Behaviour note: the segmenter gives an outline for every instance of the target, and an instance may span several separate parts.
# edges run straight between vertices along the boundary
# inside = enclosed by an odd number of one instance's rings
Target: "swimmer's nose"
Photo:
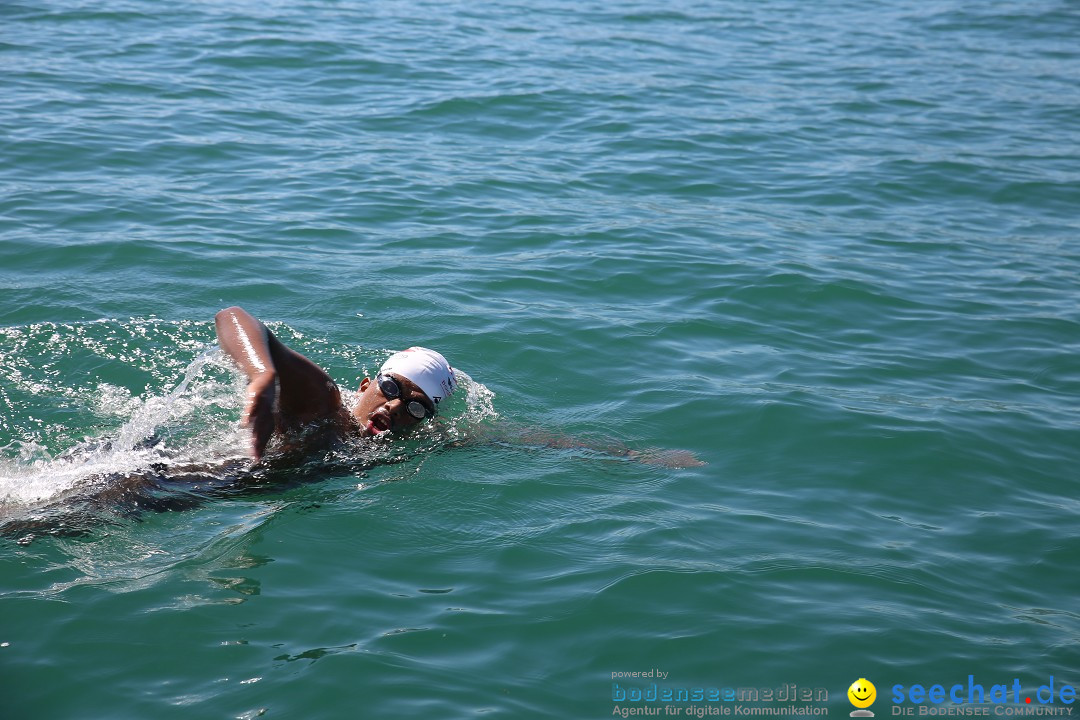
[[[400,397],[387,400],[384,406],[395,425],[405,411],[405,406]]]

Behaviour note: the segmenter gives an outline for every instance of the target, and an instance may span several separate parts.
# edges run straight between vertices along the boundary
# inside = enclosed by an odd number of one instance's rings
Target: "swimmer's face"
[[[401,431],[421,422],[405,409],[409,402],[415,400],[430,408],[430,402],[425,394],[413,383],[406,378],[394,377],[401,389],[401,396],[396,398],[387,398],[379,388],[378,384],[367,378],[362,381],[360,387],[360,398],[351,413],[361,427],[363,436],[371,436],[390,431]]]

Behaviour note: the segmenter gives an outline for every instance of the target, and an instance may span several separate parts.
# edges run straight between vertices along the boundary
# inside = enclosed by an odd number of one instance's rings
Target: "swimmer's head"
[[[413,347],[390,356],[381,367],[375,381],[365,377],[360,386],[361,396],[352,413],[363,429],[364,434],[373,435],[387,431],[404,429],[434,415],[440,402],[451,395],[458,385],[453,369],[440,353],[421,347]]]
[[[407,379],[416,385],[424,393],[435,407],[458,387],[454,371],[442,354],[424,347],[411,347],[404,351],[396,353],[386,360],[380,369],[379,374],[385,376],[394,376]]]

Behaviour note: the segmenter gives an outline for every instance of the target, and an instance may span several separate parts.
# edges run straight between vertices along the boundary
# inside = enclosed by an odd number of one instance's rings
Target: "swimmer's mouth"
[[[369,417],[368,427],[372,434],[378,434],[390,430],[391,426],[390,418],[382,413],[375,413]]]

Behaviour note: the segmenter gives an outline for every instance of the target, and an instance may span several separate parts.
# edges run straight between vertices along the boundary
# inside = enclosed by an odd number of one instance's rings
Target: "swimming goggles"
[[[401,387],[396,379],[390,376],[379,374],[376,379],[380,392],[388,399],[394,399],[401,397]],[[427,408],[424,404],[417,400],[411,400],[405,403],[405,408],[410,415],[419,420],[422,420],[430,415],[434,415],[434,411]]]

